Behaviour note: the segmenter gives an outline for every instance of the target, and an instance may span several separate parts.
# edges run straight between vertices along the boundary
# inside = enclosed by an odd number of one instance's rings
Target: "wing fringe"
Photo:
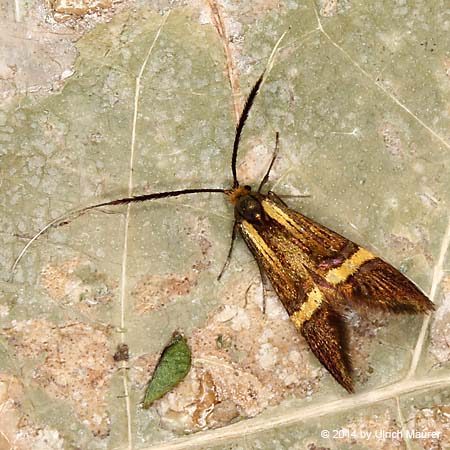
[[[364,307],[398,313],[407,313],[411,314],[428,313],[434,310],[434,304],[410,281],[396,269],[379,258],[376,258],[365,263],[350,277],[343,284],[336,287],[348,301],[355,307]]]

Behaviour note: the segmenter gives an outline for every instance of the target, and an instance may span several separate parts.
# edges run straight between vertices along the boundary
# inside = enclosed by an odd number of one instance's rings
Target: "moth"
[[[347,391],[353,392],[352,368],[348,350],[345,319],[342,310],[343,306],[412,314],[429,313],[434,309],[433,303],[410,281],[396,269],[369,251],[290,208],[274,192],[262,193],[263,189],[269,178],[270,171],[276,159],[278,147],[278,132],[274,153],[268,169],[257,190],[239,182],[236,169],[240,137],[252,106],[268,71],[269,63],[250,91],[236,128],[231,160],[232,188],[191,188],[134,196],[95,204],[66,214],[52,221],[30,240],[16,260],[12,269],[13,273],[20,259],[32,242],[52,227],[63,225],[92,209],[202,193],[220,193],[225,195],[234,207],[234,222],[229,253],[220,277],[230,259],[235,238],[240,234],[261,270],[267,277],[297,330],[303,335],[318,360]]]

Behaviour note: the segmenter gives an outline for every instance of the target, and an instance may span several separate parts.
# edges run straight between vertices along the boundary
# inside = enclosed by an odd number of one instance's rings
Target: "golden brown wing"
[[[345,321],[338,311],[343,304],[348,303],[359,306],[411,313],[427,312],[433,309],[433,304],[418,288],[397,270],[368,251],[338,234],[320,225],[289,208],[272,193],[267,196],[258,195],[264,214],[262,220],[250,222],[244,219],[238,220],[240,231],[247,245],[266,274],[294,324],[306,339],[315,355],[340,384],[352,392],[351,365],[347,350]]]
[[[303,334],[313,352],[319,360],[341,385],[351,392],[353,388],[351,374],[351,365],[347,350],[347,342],[344,318],[331,306],[336,302],[340,302],[344,300],[335,289],[329,289],[326,282],[320,283],[321,277],[310,271],[311,262],[307,254],[303,253],[301,243],[284,227],[275,221],[269,220],[265,226],[253,225],[244,219],[239,225],[241,233],[244,239],[259,265],[263,269],[297,329]]]
[[[335,289],[353,306],[387,310],[392,312],[419,313],[425,313],[434,309],[433,303],[409,280],[396,269],[372,253],[349,240],[289,208],[272,193],[262,200],[262,205],[270,221],[279,222],[285,227],[296,241],[301,241],[301,252],[309,257],[304,259],[310,272],[319,276],[319,283],[325,281],[328,289]]]

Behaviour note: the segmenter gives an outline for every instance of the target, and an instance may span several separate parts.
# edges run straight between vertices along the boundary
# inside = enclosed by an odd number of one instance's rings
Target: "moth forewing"
[[[242,236],[257,262],[267,276],[295,326],[305,338],[314,354],[340,384],[350,392],[353,388],[345,320],[340,310],[349,303],[353,306],[387,310],[392,312],[425,313],[433,310],[433,304],[416,286],[397,270],[367,250],[336,233],[291,209],[272,192],[267,195],[251,193],[250,189],[242,190],[234,198],[237,223]]]

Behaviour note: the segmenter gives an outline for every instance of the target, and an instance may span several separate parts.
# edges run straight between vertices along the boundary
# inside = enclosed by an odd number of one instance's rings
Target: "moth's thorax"
[[[246,220],[250,223],[260,223],[264,218],[264,211],[261,202],[262,198],[261,194],[251,192],[251,187],[246,185],[247,186],[239,186],[235,188],[228,193],[230,200],[235,205],[235,216],[238,221]]]

